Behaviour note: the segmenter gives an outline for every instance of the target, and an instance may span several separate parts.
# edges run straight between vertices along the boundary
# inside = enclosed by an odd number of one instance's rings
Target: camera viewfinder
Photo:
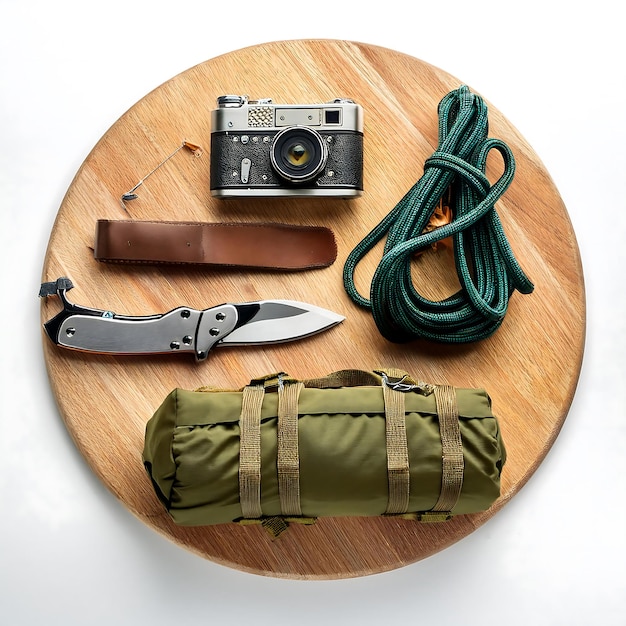
[[[324,113],[325,124],[329,125],[330,124],[340,124],[340,109],[332,109],[330,110],[325,110]]]

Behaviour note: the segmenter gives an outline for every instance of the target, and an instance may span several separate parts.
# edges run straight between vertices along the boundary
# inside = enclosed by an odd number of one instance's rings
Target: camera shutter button
[[[251,160],[248,158],[244,158],[241,163],[241,183],[248,183],[251,165]]]

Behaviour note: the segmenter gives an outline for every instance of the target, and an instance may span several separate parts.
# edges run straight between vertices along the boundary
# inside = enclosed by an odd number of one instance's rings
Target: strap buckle
[[[428,383],[420,382],[414,383],[407,373],[399,377],[390,377],[384,370],[375,370],[375,373],[381,375],[383,384],[392,390],[404,393],[416,391],[425,395],[430,395],[434,390],[434,386]]]

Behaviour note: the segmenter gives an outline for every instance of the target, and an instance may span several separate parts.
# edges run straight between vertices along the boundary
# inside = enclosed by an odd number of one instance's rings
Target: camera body
[[[210,179],[211,195],[218,197],[316,196],[327,197],[355,197],[361,195],[363,188],[363,119],[362,108],[351,100],[336,99],[329,103],[296,105],[274,104],[271,99],[249,100],[247,96],[225,95],[217,98],[217,109],[212,111]]]

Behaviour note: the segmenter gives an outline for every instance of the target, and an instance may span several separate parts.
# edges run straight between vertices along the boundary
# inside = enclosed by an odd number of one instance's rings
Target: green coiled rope
[[[494,206],[513,180],[516,162],[510,148],[501,140],[488,137],[488,110],[483,100],[463,85],[445,96],[439,104],[439,138],[437,150],[424,162],[424,174],[384,219],[355,247],[346,260],[343,275],[345,291],[356,304],[370,309],[381,334],[392,342],[405,342],[420,338],[446,343],[466,343],[484,339],[495,332],[505,317],[510,297],[515,289],[525,294],[532,292],[534,287],[515,259]],[[432,301],[421,296],[415,288],[411,275],[411,260],[414,253],[452,235],[456,269],[461,287],[460,291],[441,301]],[[386,240],[382,258],[372,278],[369,301],[357,291],[354,280],[355,267],[386,234]],[[440,200],[451,189],[453,199],[453,221],[427,233],[423,232]],[[485,174],[487,157],[491,150],[498,150],[504,162],[504,172],[492,186]]]

